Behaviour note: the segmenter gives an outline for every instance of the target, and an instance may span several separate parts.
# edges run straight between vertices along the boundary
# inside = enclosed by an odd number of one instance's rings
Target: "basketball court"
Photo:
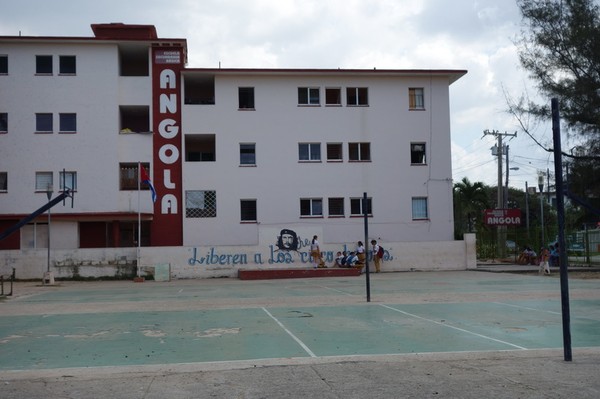
[[[15,284],[15,297],[0,302],[0,381],[21,381],[34,378],[53,378],[67,374],[71,376],[167,370],[176,370],[184,365],[196,371],[253,367],[264,365],[324,364],[374,359],[408,358],[412,356],[473,357],[482,359],[508,353],[521,357],[543,352],[551,353],[554,360],[561,360],[563,344],[559,277],[465,271],[446,272],[379,273],[370,275],[371,301],[367,303],[365,277],[243,281],[231,279],[189,280],[135,283],[128,281],[96,282],[60,282],[55,286],[38,286],[35,282]],[[571,332],[575,362],[579,350],[597,354],[600,347],[600,280],[570,280]]]

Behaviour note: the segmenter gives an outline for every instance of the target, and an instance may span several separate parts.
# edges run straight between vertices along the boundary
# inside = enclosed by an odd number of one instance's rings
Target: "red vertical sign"
[[[182,199],[182,144],[181,121],[181,77],[180,72],[183,67],[184,56],[182,48],[172,47],[152,47],[152,73],[153,145],[153,167],[155,187],[157,194],[157,200],[154,206],[154,216],[152,224],[151,245],[156,246],[181,246],[183,242],[183,209],[184,205]]]

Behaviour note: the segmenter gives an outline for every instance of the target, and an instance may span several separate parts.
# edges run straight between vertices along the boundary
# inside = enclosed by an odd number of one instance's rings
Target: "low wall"
[[[276,246],[261,246],[178,247],[143,247],[140,251],[140,262],[142,266],[142,275],[153,272],[155,266],[169,265],[171,279],[237,277],[239,269],[273,269],[311,267],[311,263],[308,248],[304,247],[294,251],[279,250]],[[382,272],[412,271],[463,270],[476,268],[475,235],[470,234],[462,241],[429,242],[415,243],[381,243],[385,250],[385,254],[381,268]],[[100,249],[51,250],[51,270],[56,278],[89,277],[117,277],[128,278],[136,274],[137,248],[107,248]],[[41,279],[47,268],[47,249],[37,250],[16,250],[0,251],[0,274],[10,274],[15,267],[17,279]],[[326,264],[331,266],[338,251],[354,249],[344,244],[325,244],[321,246]]]

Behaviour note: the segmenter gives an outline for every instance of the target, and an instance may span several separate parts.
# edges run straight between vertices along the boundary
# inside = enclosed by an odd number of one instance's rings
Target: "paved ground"
[[[434,397],[479,398],[485,395],[496,398],[595,398],[600,396],[597,374],[600,361],[600,280],[570,280],[572,361],[564,362],[559,279],[553,277],[476,272],[386,273],[371,275],[371,302],[366,302],[364,277],[252,281],[226,279],[173,281],[168,283],[96,282],[68,282],[52,287],[41,287],[32,282],[15,285],[15,297],[0,302],[0,398],[217,398],[363,398]]]

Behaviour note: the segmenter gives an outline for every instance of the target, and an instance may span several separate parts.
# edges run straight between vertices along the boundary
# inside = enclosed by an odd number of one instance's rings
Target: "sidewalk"
[[[307,399],[454,398],[469,399],[492,398],[496,399],[535,398],[598,398],[600,390],[600,382],[596,376],[600,363],[600,351],[596,349],[575,350],[572,362],[564,362],[561,351],[548,351],[430,354],[422,354],[395,356],[372,356],[353,359],[344,358],[286,359],[281,365],[276,361],[234,362],[228,363],[175,365],[124,369],[117,368],[61,370],[39,373],[17,373],[11,378],[0,378],[0,397],[7,399],[32,399],[63,398],[96,399],[102,397],[130,399],[219,398],[300,398]]]

